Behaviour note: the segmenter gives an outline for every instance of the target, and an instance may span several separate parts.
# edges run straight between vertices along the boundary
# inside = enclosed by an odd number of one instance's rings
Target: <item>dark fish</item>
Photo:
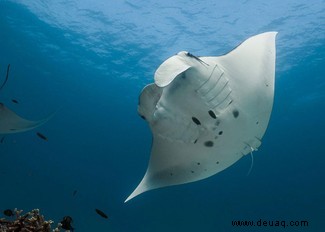
[[[77,190],[74,190],[73,192],[73,196],[75,196],[77,194]]]
[[[7,209],[3,211],[3,213],[4,215],[9,217],[14,216],[14,212],[10,209]]]
[[[71,224],[73,221],[71,217],[69,216],[66,216],[62,218],[64,219],[59,223],[61,223],[61,227],[62,229],[74,231],[74,229],[71,225]]]
[[[100,215],[102,217],[106,219],[109,217],[102,211],[98,209],[95,209],[96,213]]]
[[[18,104],[19,102],[15,99],[10,100],[14,103]]]
[[[201,63],[201,64],[205,64],[205,65],[209,66],[209,65],[198,57],[188,52],[187,53],[186,55],[189,57],[191,57],[195,59]]]
[[[47,137],[42,134],[38,132],[36,133],[38,137],[46,141],[48,141]]]
[[[3,143],[5,138],[5,136],[3,136],[0,141],[0,143]]]
[[[0,90],[3,88],[8,80],[10,68],[10,64],[8,64],[7,69],[5,81],[3,83],[0,88]]]

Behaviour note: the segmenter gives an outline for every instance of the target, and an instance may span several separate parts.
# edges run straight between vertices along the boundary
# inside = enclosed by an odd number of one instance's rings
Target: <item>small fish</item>
[[[59,223],[61,223],[61,228],[67,230],[74,231],[74,229],[71,224],[73,221],[71,217],[69,216],[65,216],[64,218],[63,216],[63,220]]]
[[[202,60],[198,57],[188,52],[187,53],[186,55],[195,59],[201,63],[202,64],[204,64],[208,66],[210,65],[208,64]]]
[[[15,99],[12,99],[11,101],[16,104],[20,103]]]
[[[77,190],[74,190],[73,193],[73,197],[77,194]]]
[[[38,137],[46,141],[48,141],[47,137],[42,134],[38,132],[36,133]]]
[[[3,143],[5,138],[5,136],[3,136],[0,141],[0,143]]]
[[[4,215],[9,217],[14,216],[14,214],[12,210],[11,209],[7,209],[3,211],[3,213]]]
[[[102,211],[98,209],[95,209],[96,213],[100,215],[102,217],[106,219],[109,217]]]

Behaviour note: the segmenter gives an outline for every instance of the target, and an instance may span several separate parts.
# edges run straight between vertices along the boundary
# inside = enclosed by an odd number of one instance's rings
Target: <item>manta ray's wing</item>
[[[37,121],[30,121],[23,118],[22,118],[15,113],[9,109],[2,103],[0,103],[0,134],[8,134],[22,132],[30,130],[35,128],[43,124],[48,121],[51,116],[45,119]]]
[[[209,177],[225,169],[237,161],[242,157],[258,148],[267,127],[272,109],[274,92],[275,58],[275,40],[276,32],[268,32],[251,37],[226,55],[218,57],[196,57],[186,52],[181,52],[165,61],[158,69],[155,74],[155,84],[148,85],[141,93],[138,111],[141,116],[147,120],[153,135],[153,142],[149,164],[144,177],[138,186],[126,201],[146,191],[162,187],[192,182]]]

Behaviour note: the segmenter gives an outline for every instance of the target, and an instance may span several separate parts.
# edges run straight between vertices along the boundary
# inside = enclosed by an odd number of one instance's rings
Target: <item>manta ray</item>
[[[0,134],[9,134],[22,132],[30,130],[42,125],[43,124],[48,121],[51,117],[51,116],[48,117],[42,120],[36,121],[31,121],[23,118],[19,116],[14,112],[6,107],[3,103],[0,102]],[[5,80],[1,86],[0,87],[0,91],[5,86],[9,78],[10,64],[7,67],[6,75]],[[18,105],[18,101],[14,99],[11,100]],[[1,142],[3,141],[4,137],[2,137]]]
[[[36,121],[31,121],[23,118],[19,116],[14,112],[6,107],[3,103],[0,103],[0,134],[9,134],[23,132],[30,130],[42,125],[43,124],[48,121],[51,116],[48,117],[42,120]]]
[[[197,57],[186,51],[182,51],[163,62],[156,71],[154,77],[154,83],[147,85],[142,91],[139,97],[138,114],[149,123],[153,138],[150,159],[146,173],[140,183],[125,202],[144,192],[154,189],[198,181],[209,177],[227,168],[244,156],[258,149],[269,122],[273,104],[275,75],[275,39],[277,32],[266,32],[249,38],[225,55],[213,57]]]

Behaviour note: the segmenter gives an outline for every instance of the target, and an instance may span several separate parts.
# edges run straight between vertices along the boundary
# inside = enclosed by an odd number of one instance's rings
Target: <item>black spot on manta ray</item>
[[[195,124],[200,125],[201,125],[201,123],[196,117],[192,117],[192,120]]]
[[[219,133],[217,134],[222,135],[223,133],[223,131],[219,131]]]
[[[233,110],[233,113],[232,111],[234,118],[237,118],[239,115],[239,111],[237,110]]]
[[[211,141],[207,141],[203,143],[205,144],[204,145],[207,147],[213,147],[214,143]]]
[[[197,165],[200,165],[200,162],[197,162]]]
[[[210,116],[214,119],[216,119],[217,118],[215,114],[212,110],[209,110],[208,112]]]

